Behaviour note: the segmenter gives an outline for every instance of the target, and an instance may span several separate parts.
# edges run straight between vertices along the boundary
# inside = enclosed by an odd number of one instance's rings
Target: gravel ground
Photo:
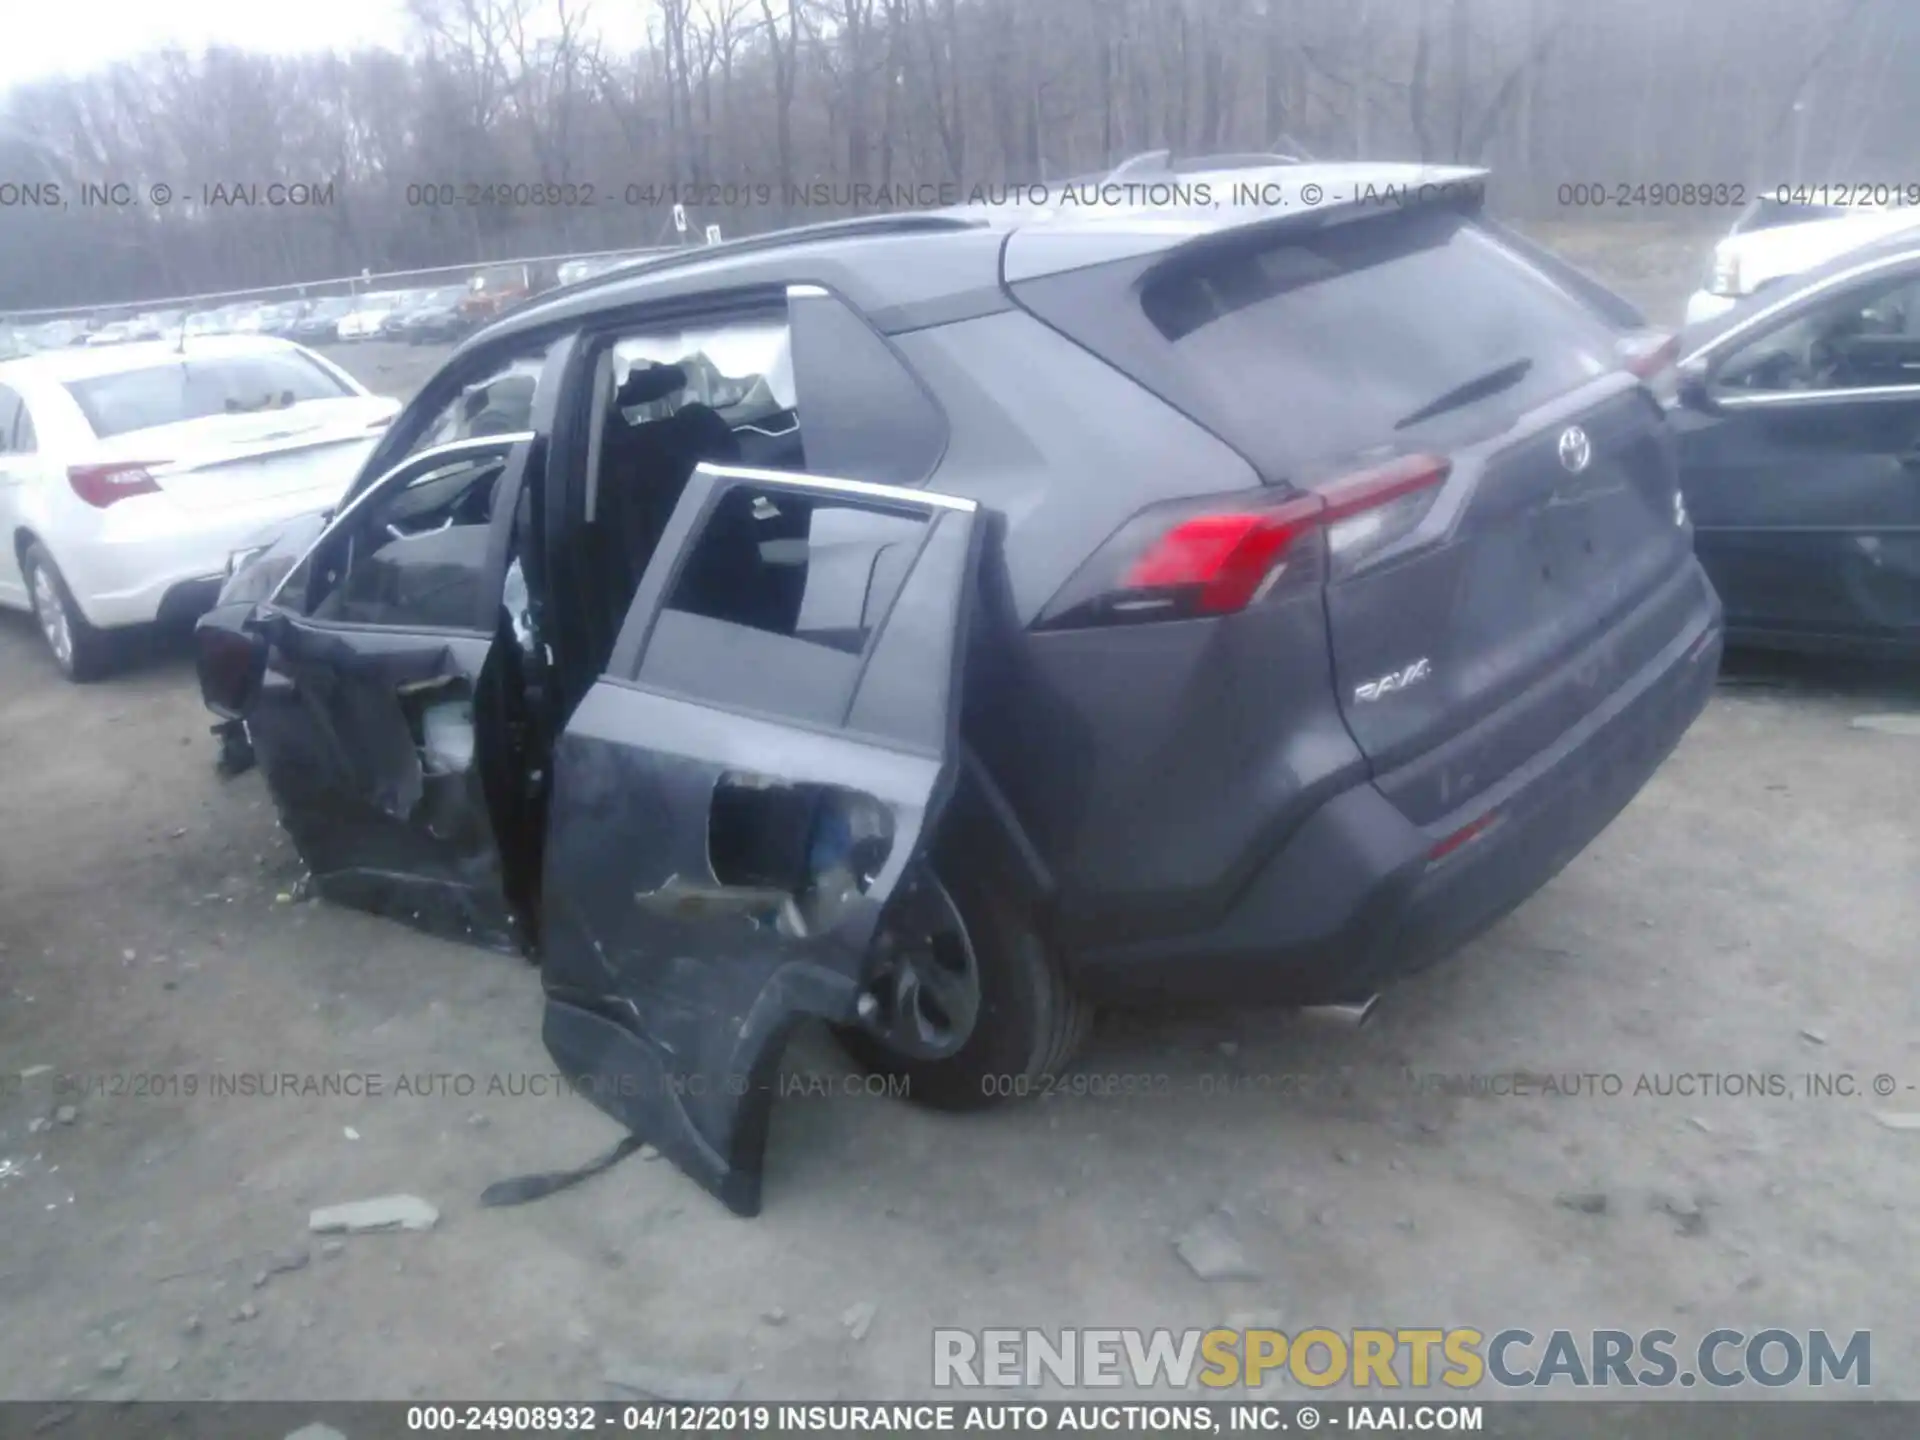
[[[1738,667],[1680,750],[1619,821],[1538,897],[1450,962],[1390,992],[1367,1029],[1342,1031],[1283,1013],[1225,1010],[1109,1017],[1079,1073],[1150,1078],[1152,1096],[1064,1095],[960,1119],[844,1092],[845,1063],[822,1035],[802,1035],[787,1065],[810,1080],[776,1108],[763,1216],[737,1221],[664,1162],[635,1159],[574,1190],[517,1210],[477,1208],[491,1180],[587,1160],[618,1135],[585,1101],[554,1093],[531,968],[294,896],[297,871],[257,774],[221,781],[182,647],[159,639],[128,673],[88,689],[58,681],[23,617],[0,616],[0,1334],[0,1398],[586,1398],[635,1365],[760,1397],[898,1397],[931,1394],[931,1327],[1219,1324],[1674,1328],[1686,1342],[1717,1326],[1872,1329],[1875,1394],[1920,1398],[1913,1305],[1920,1132],[1891,1128],[1884,1113],[1920,1111],[1914,934],[1920,929],[1920,737],[1855,725],[1860,716],[1920,710],[1920,683],[1870,671],[1778,662]],[[432,1230],[326,1240],[307,1232],[311,1207],[397,1192],[439,1208]],[[438,357],[369,345],[341,352],[376,387],[406,393]],[[1450,1094],[1423,1076],[1556,1076],[1561,1095]],[[1201,1224],[1217,1231],[1239,1278],[1204,1280],[1175,1244]],[[247,1075],[261,1091],[345,1075],[365,1094],[243,1093]],[[1696,1077],[1671,1095],[1673,1076],[1784,1076],[1786,1098]],[[1808,1076],[1848,1076],[1854,1095],[1807,1095]]]

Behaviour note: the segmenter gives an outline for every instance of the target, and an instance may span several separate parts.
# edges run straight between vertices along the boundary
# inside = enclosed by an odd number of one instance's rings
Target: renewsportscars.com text
[[[1541,1334],[1517,1327],[1489,1333],[1473,1328],[1309,1328],[1289,1334],[1275,1329],[1038,1329],[935,1330],[932,1381],[937,1388],[1033,1388],[1049,1383],[1074,1388],[1184,1389],[1193,1384],[1215,1389],[1285,1382],[1316,1390],[1346,1384],[1362,1389],[1499,1388],[1649,1389],[1688,1388],[1871,1386],[1871,1332],[1712,1329],[1688,1346],[1671,1330],[1556,1330]]]

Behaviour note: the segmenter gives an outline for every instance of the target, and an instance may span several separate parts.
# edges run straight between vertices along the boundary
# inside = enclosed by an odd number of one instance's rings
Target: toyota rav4
[[[1068,1064],[1096,1003],[1181,1000],[1350,1005],[1463,943],[1539,889],[1629,803],[1707,702],[1720,652],[1720,605],[1695,560],[1664,413],[1591,303],[1481,220],[1476,172],[1303,163],[1270,174],[1318,204],[957,210],[839,222],[675,254],[544,295],[470,338],[394,424],[338,514],[290,532],[239,574],[200,631],[203,692],[256,757],[322,896],[535,957],[544,983],[546,1045],[583,1092],[744,1214],[759,1208],[763,1145],[783,1040],[804,1016],[832,1025],[856,1059],[938,1107],[982,1106]]]

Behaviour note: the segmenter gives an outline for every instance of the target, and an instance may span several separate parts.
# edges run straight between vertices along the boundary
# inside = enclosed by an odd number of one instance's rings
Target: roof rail
[[[949,232],[985,227],[986,219],[950,213],[908,212],[849,217],[786,228],[709,245],[690,245],[647,256],[578,281],[541,292],[500,314],[499,321],[534,309],[554,299],[569,297],[641,275],[651,275],[716,257],[732,257],[775,250],[820,239]]]
[[[1213,169],[1239,169],[1301,163],[1309,158],[1304,153],[1262,152],[1231,152],[1175,157],[1169,149],[1138,153],[1121,162],[1104,177],[1108,183],[1149,175],[1165,176],[1188,170]]]
[[[1219,169],[1260,168],[1276,165],[1301,163],[1302,157],[1293,154],[1277,152],[1231,152],[1191,157],[1181,163],[1192,168],[1215,168]]]
[[[1143,173],[1165,173],[1171,166],[1172,158],[1170,150],[1163,149],[1137,154],[1122,161],[1109,172],[1106,178],[1108,183],[1119,181],[1131,175]]]

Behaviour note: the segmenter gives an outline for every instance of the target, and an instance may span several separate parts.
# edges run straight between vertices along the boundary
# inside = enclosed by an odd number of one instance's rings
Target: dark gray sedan
[[[1856,250],[1750,298],[1728,314],[1683,336],[1675,425],[1680,445],[1683,492],[1693,521],[1698,555],[1724,601],[1730,640],[1748,645],[1845,653],[1920,656],[1920,239],[1910,235]]]

